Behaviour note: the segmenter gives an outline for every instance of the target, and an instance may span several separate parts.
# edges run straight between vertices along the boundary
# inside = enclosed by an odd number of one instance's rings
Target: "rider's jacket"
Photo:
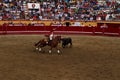
[[[53,32],[52,32],[49,37],[50,40],[52,40],[54,35],[53,36]]]

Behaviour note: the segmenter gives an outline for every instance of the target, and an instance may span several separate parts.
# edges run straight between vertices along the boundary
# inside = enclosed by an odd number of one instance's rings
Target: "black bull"
[[[68,45],[70,45],[71,48],[72,44],[72,40],[69,36],[68,38],[63,38],[61,39],[62,43],[62,47],[64,48]]]

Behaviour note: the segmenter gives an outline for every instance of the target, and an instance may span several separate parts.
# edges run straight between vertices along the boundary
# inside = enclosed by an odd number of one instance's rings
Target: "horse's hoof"
[[[52,53],[50,49],[49,52],[50,53]]]
[[[60,53],[60,50],[57,50],[58,54]]]
[[[37,51],[39,48],[36,48]]]
[[[39,52],[43,51],[41,50],[43,49],[39,48]]]

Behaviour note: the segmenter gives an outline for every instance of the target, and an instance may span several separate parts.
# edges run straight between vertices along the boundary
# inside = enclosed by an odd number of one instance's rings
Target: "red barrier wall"
[[[48,33],[52,30],[55,29],[54,33],[59,34],[85,34],[100,35],[107,35],[116,36],[120,36],[120,26],[116,26],[114,27],[109,25],[109,27],[107,28],[100,28],[99,26],[97,27],[84,27],[76,26],[78,27],[72,26],[68,27],[64,26],[0,26],[0,34],[40,34],[38,33],[44,34]]]

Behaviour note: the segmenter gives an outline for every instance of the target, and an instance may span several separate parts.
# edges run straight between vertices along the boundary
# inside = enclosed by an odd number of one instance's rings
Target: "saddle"
[[[48,40],[47,44],[48,42],[48,45],[51,45],[52,41],[53,40]]]

